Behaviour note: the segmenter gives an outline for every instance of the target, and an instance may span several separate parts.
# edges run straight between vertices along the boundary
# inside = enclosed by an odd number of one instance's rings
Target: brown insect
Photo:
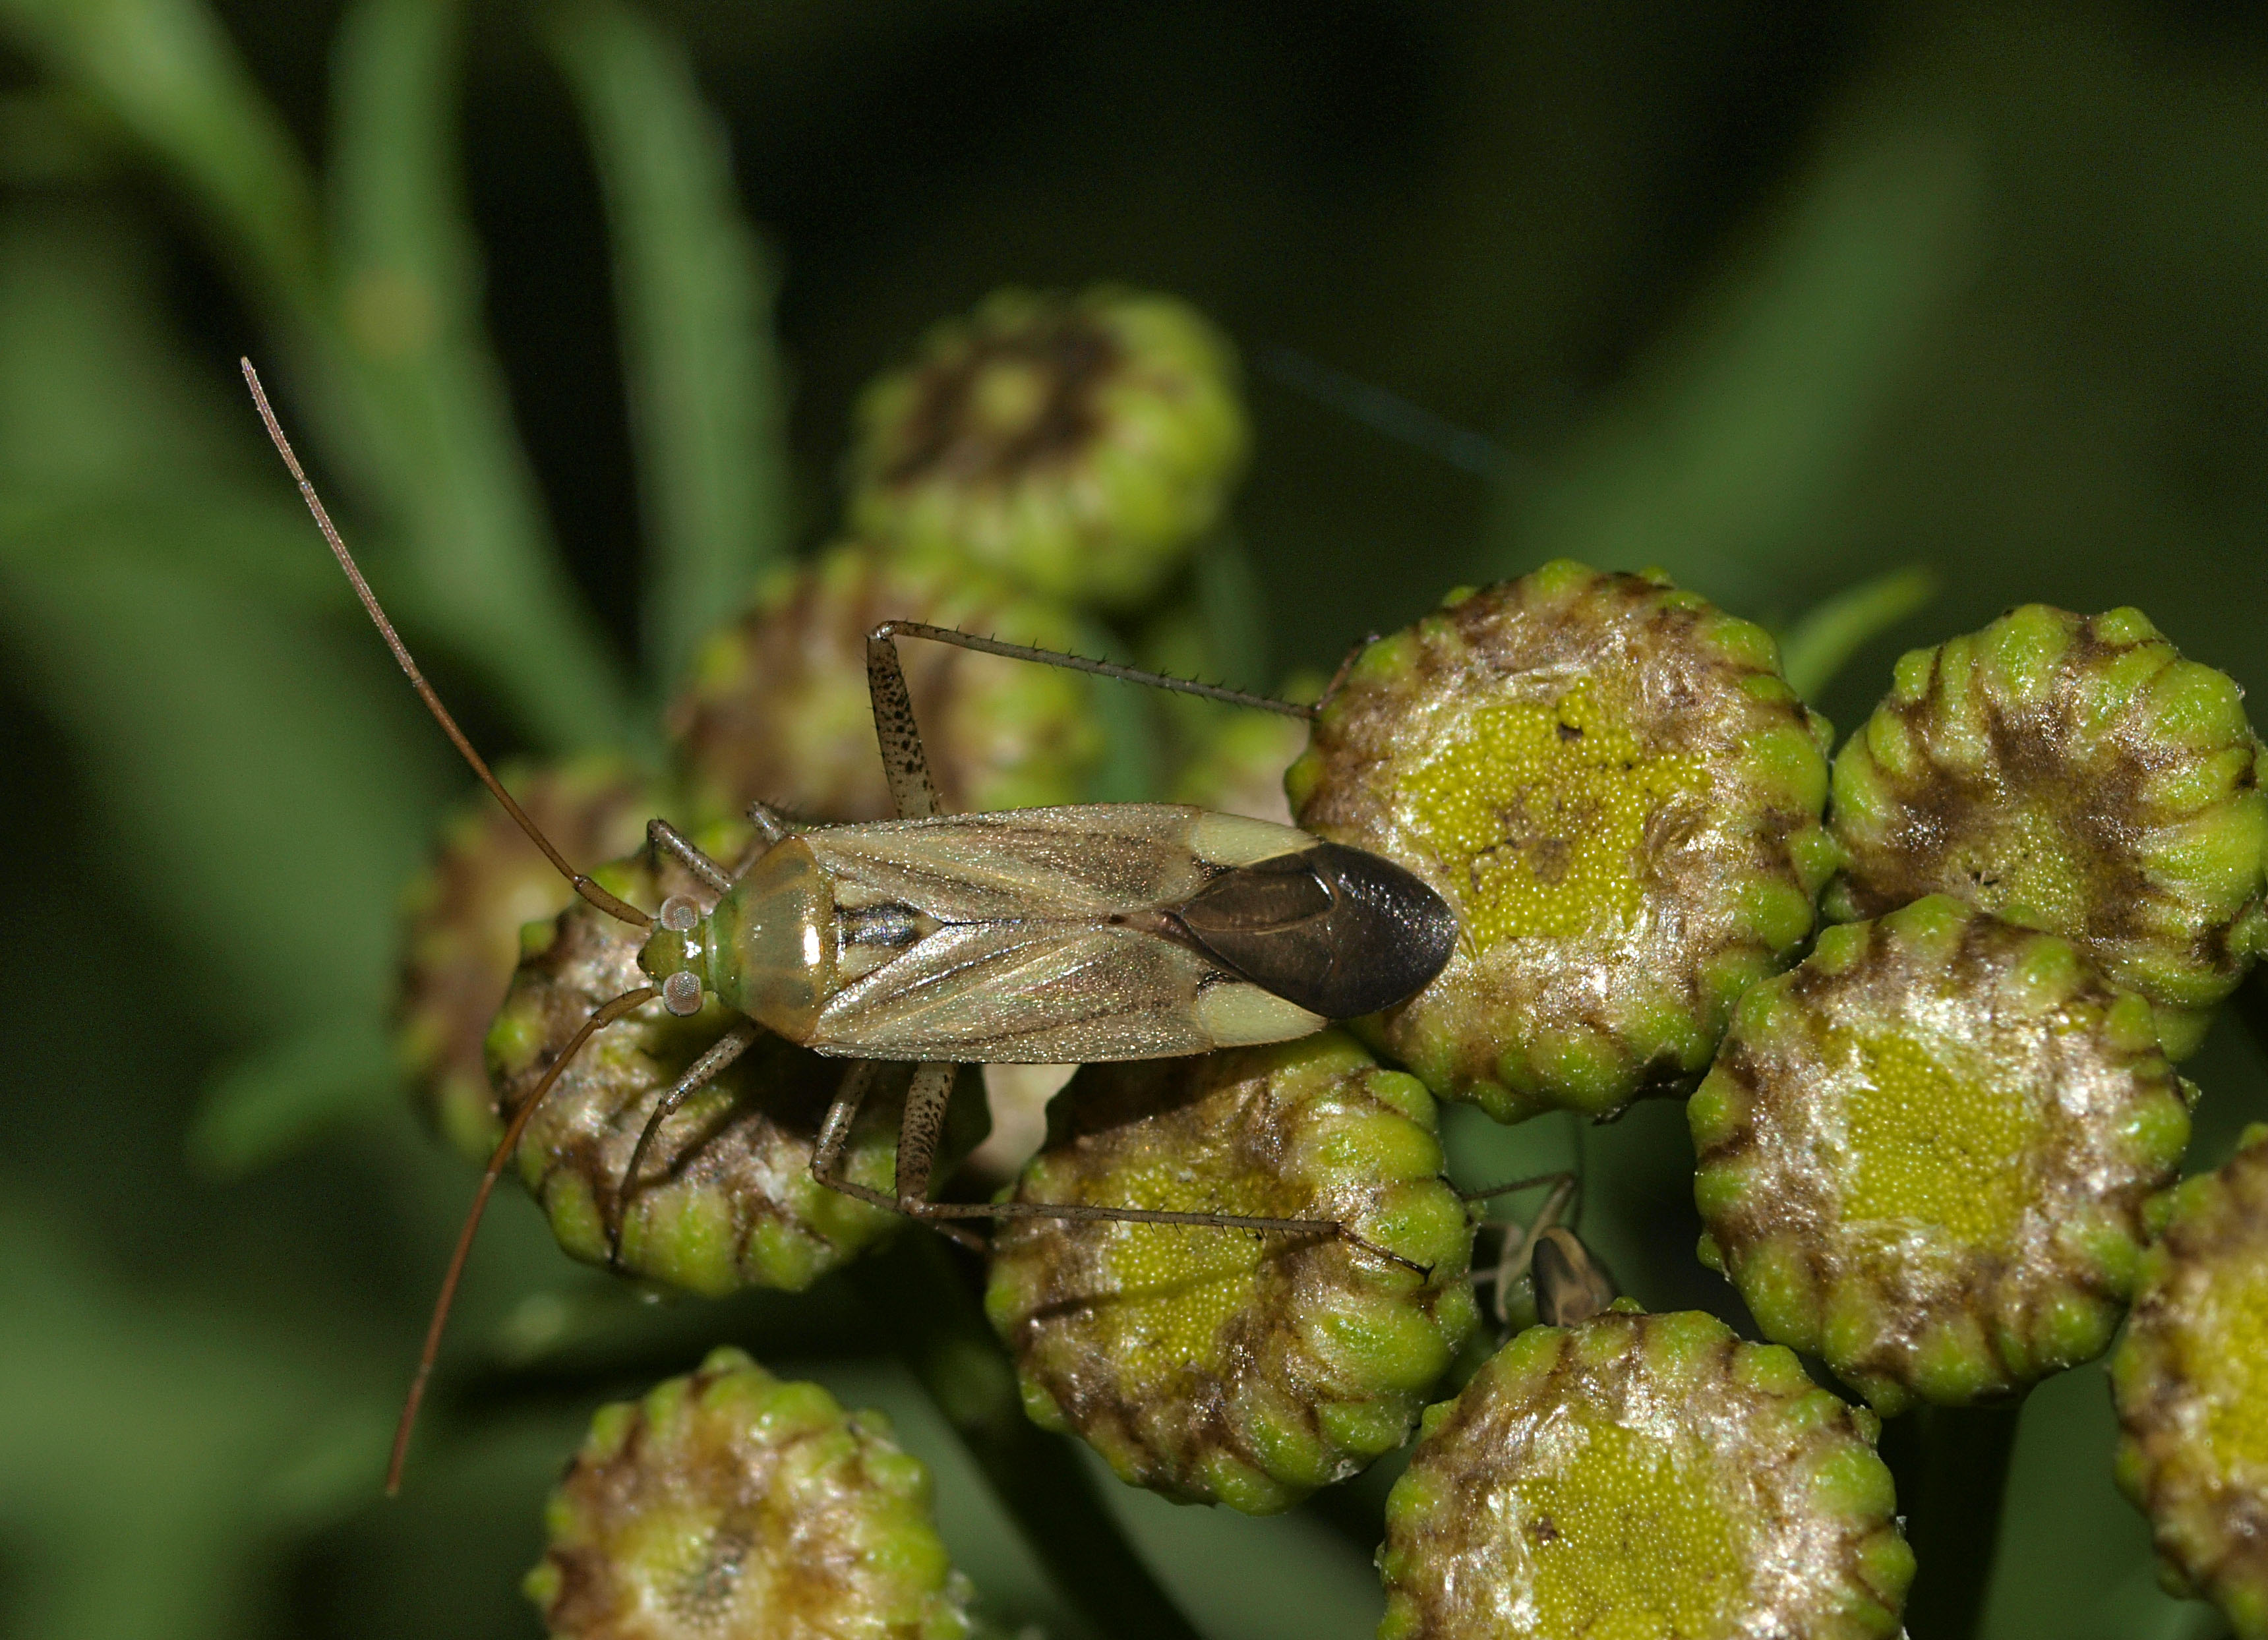
[[[690,897],[674,896],[649,915],[574,870],[497,781],[416,666],[306,476],[248,360],[241,366],[262,420],[341,566],[410,682],[470,767],[585,901],[649,934],[638,964],[654,980],[597,1008],[517,1110],[484,1174],[450,1264],[397,1434],[387,1487],[396,1489],[406,1443],[482,1211],[532,1114],[567,1063],[594,1033],[650,1003],[689,1016],[711,995],[743,1016],[661,1098],[635,1146],[621,1196],[635,1188],[645,1153],[665,1119],[767,1031],[852,1064],[822,1124],[811,1167],[820,1183],[979,1243],[946,1220],[1022,1217],[1120,1220],[1336,1237],[1398,1264],[1340,1222],[1081,1205],[932,1202],[927,1192],[957,1063],[1066,1063],[1171,1056],[1295,1038],[1400,1002],[1429,982],[1448,960],[1459,926],[1440,896],[1397,864],[1285,826],[1173,805],[1112,803],[943,816],[895,647],[912,636],[1305,717],[1310,708],[909,621],[883,622],[866,642],[871,702],[897,820],[837,826],[793,825],[760,804],[750,813],[768,847],[735,876],[659,819],[648,835],[721,896],[707,914]],[[877,1061],[919,1062],[905,1099],[893,1196],[843,1178],[839,1163]]]

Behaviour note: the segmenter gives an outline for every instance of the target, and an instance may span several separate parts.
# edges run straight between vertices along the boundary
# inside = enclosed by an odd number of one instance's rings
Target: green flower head
[[[2219,1606],[2240,1640],[2268,1638],[2268,1126],[2250,1129],[2235,1156],[2217,1172],[2185,1181],[2159,1205],[2165,1228],[2146,1255],[2129,1328],[2112,1363],[2112,1385],[2121,1427],[2116,1471],[2121,1487],[2150,1519],[2163,1578],[2172,1592],[2205,1595]]]
[[[1700,1075],[1742,989],[1782,965],[1814,926],[1814,897],[1832,864],[1820,819],[1826,791],[1823,730],[1781,679],[1771,637],[1654,576],[1606,575],[1562,561],[1507,584],[1457,594],[1414,626],[1369,644],[1351,657],[1325,697],[1309,748],[1285,776],[1296,815],[1309,831],[1392,857],[1424,878],[1456,909],[1463,932],[1449,964],[1425,991],[1362,1028],[1443,1097],[1472,1102],[1506,1122],[1558,1107],[1607,1115],[1642,1092]]]
[[[886,619],[915,620],[1058,650],[1078,647],[1079,628],[1064,609],[964,565],[936,559],[915,563],[848,543],[767,577],[742,617],[712,635],[696,657],[693,676],[669,709],[668,730],[683,782],[700,817],[736,820],[756,800],[801,816],[839,821],[894,818],[873,717],[865,651],[867,633]],[[909,638],[899,644],[902,665],[939,795],[949,813],[1077,802],[1102,749],[1086,680],[1060,670]]]
[[[2183,1059],[2200,1042],[2213,1008],[2238,983],[2259,947],[2268,846],[2268,798],[2259,789],[2260,744],[2245,717],[2237,685],[2222,673],[2183,658],[2138,609],[2121,608],[2092,617],[2029,604],[1977,632],[1901,658],[1891,692],[1837,757],[1831,826],[1848,863],[1825,900],[1829,915],[1843,921],[1874,916],[1931,893],[1950,894],[2019,925],[2055,932],[2080,945],[2106,974],[2153,1004],[2169,1055]]]
[[[1429,1408],[1409,1468],[1391,1491],[1378,1563],[1388,1600],[1379,1640],[1565,1640],[1566,1636],[1804,1636],[1806,1640],[1886,1640],[1895,1635],[1914,1562],[1897,1526],[1891,1475],[1874,1452],[1875,1420],[1812,1385],[1789,1350],[1741,1342],[1719,1320],[1697,1312],[1649,1316],[1625,1303],[1572,1327],[1531,1327],[1501,1350],[1454,1400]]]
[[[970,1633],[968,1581],[952,1569],[932,1519],[930,1478],[924,1465],[894,1445],[888,1421],[877,1412],[846,1413],[819,1385],[780,1381],[737,1350],[718,1349],[695,1374],[666,1381],[637,1402],[606,1405],[549,1503],[545,1555],[524,1583],[555,1640],[964,1640]]]
[[[1796,970],[1758,985],[1743,998],[1716,1065],[1687,1107],[1699,1161],[1694,1190],[1706,1229],[1703,1257],[1731,1276],[1767,1337],[1816,1355],[1887,1414],[1918,1400],[1950,1406],[2006,1394],[2107,1348],[2135,1278],[2146,1198],[2173,1175],[2190,1136],[2186,1091],[2161,1053],[2147,1004],[2104,980],[2073,946],[1937,895],[1873,923],[1830,928]]]
[[[1249,443],[1233,355],[1228,342],[1195,311],[1173,298],[1102,287],[1076,298],[1005,290],[970,316],[932,331],[913,365],[877,380],[861,399],[850,468],[851,526],[872,539],[911,551],[941,551],[993,570],[1037,591],[1084,604],[1123,606],[1140,601],[1158,586],[1220,517]]]
[[[1472,1231],[1463,1203],[1441,1177],[1432,1101],[1415,1077],[1380,1069],[1350,1038],[1330,1033],[1280,1046],[1084,1069],[1051,1107],[1049,1144],[1026,1169],[1012,1200],[1336,1221],[1370,1245],[1366,1248],[1331,1236],[1127,1222],[1005,1221],[996,1234],[987,1310],[1017,1362],[1026,1407],[1037,1423],[1080,1435],[1126,1480],[1183,1501],[1221,1502],[1252,1514],[1278,1511],[1405,1441],[1427,1391],[1478,1321],[1467,1273]]]

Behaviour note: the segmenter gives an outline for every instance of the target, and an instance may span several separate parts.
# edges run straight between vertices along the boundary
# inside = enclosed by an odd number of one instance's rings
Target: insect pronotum
[[[1096,805],[942,815],[895,644],[908,636],[1307,717],[1309,708],[909,621],[885,621],[866,640],[870,697],[896,820],[839,826],[792,825],[760,804],[750,812],[767,848],[735,876],[659,819],[648,835],[720,896],[712,910],[675,895],[650,916],[577,871],[503,787],[424,679],[327,513],[246,359],[241,366],[261,417],[335,557],[410,683],[481,781],[585,901],[648,934],[638,964],[654,980],[596,1009],[521,1103],[485,1170],[444,1281],[393,1446],[387,1490],[397,1490],[403,1454],[483,1207],[534,1110],[577,1051],[600,1028],[652,1002],[689,1016],[712,995],[742,1016],[660,1099],[635,1145],[608,1228],[617,1254],[622,1209],[663,1121],[768,1030],[820,1053],[854,1060],[821,1125],[811,1166],[820,1183],[982,1246],[953,1219],[1024,1217],[1128,1221],[1335,1237],[1388,1261],[1409,1265],[1339,1221],[1082,1205],[932,1202],[927,1191],[958,1063],[1066,1063],[1162,1057],[1292,1039],[1400,1002],[1429,982],[1447,961],[1459,930],[1453,912],[1430,887],[1395,863],[1280,825],[1167,804]],[[902,1117],[894,1196],[843,1177],[841,1158],[877,1061],[917,1062]]]

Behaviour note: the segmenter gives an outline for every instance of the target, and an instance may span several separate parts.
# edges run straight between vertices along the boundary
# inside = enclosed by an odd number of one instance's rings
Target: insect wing
[[[835,886],[837,903],[850,908],[878,903],[901,903],[946,923],[1086,918],[1174,906],[1193,896],[1221,868],[1310,846],[1314,841],[1294,828],[1215,814],[1186,805],[1117,804],[1037,808],[816,829],[802,835]]]
[[[1093,923],[1069,926],[997,922],[947,926],[830,998],[808,1045],[823,1053],[979,1063],[1064,1063],[1195,1054],[1215,1045],[1195,1019],[1195,999],[1216,970],[1196,952],[1132,930]]]

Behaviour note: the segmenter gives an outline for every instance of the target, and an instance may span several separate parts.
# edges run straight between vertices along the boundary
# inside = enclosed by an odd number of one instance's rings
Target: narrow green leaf
[[[496,687],[523,724],[553,748],[628,739],[637,722],[605,644],[560,566],[482,319],[480,258],[465,215],[454,147],[461,18],[455,0],[362,0],[346,17],[336,55],[334,192],[344,329],[371,397],[366,434],[379,443],[379,467],[405,540],[400,566],[412,583],[397,597]]]
[[[1831,512],[1867,440],[1974,262],[1978,191],[1975,166],[1963,150],[1935,136],[1895,131],[1840,148],[1818,166],[1773,233],[1557,465],[1558,478],[1511,489],[1488,544],[1485,573],[1493,577],[1563,555],[1617,569],[1656,564],[1726,602],[1752,601],[1770,589]]]
[[[273,1479],[354,1406],[367,1423],[379,1405],[361,1364],[339,1349],[306,1350],[270,1334],[251,1313],[217,1310],[209,1298],[152,1300],[125,1290],[95,1271],[79,1247],[18,1204],[0,1216],[0,1316],[5,1316],[7,1348],[0,1350],[0,1497],[11,1500],[10,1631],[54,1640],[112,1640],[141,1635],[197,1640],[245,1634],[258,1624],[258,1573],[284,1508],[301,1500],[272,1493]]]
[[[1821,601],[1792,625],[1781,638],[1782,673],[1801,698],[1815,702],[1859,649],[1874,637],[1930,604],[1940,589],[1937,572],[1926,566],[1912,566],[1865,581]]]
[[[147,146],[211,220],[242,270],[268,292],[307,313],[320,305],[321,254],[313,179],[278,115],[261,93],[210,9],[195,0],[0,0],[0,29],[51,73],[82,92]]]
[[[223,1066],[210,1081],[188,1137],[189,1160],[209,1177],[225,1180],[241,1176],[284,1158],[331,1127],[357,1116],[392,1107],[400,1092],[401,1072],[374,1013],[346,1013],[319,1019],[297,1033],[270,1042]]]
[[[167,563],[148,549],[109,550],[84,508],[68,533],[26,531],[0,535],[0,635],[26,689],[65,733],[106,823],[87,845],[91,856],[133,890],[168,936],[166,949],[107,952],[99,960],[113,988],[152,983],[197,999],[227,1028],[257,1040],[340,1018],[375,1019],[391,984],[397,892],[422,856],[447,767],[436,738],[364,632],[251,595],[227,577]],[[117,524],[113,537],[133,537],[144,519]]]
[[[674,686],[701,637],[739,609],[757,571],[787,550],[788,497],[784,377],[770,323],[777,276],[739,204],[724,128],[703,104],[686,54],[637,11],[609,0],[589,0],[558,12],[549,38],[586,122],[610,220],[626,381],[644,503],[649,570],[644,621],[648,666],[659,688]]]

